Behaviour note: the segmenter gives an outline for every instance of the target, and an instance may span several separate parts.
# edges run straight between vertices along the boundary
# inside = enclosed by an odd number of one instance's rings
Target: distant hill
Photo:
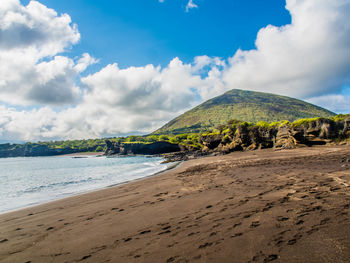
[[[219,124],[224,124],[229,120],[233,119],[251,122],[255,122],[264,121],[269,122],[287,120],[292,121],[303,118],[326,117],[330,117],[335,116],[335,113],[325,109],[303,101],[289,97],[266,93],[249,91],[243,90],[233,89],[220,96],[214,98],[207,101],[174,119],[159,129],[154,132],[154,134],[174,134],[194,132],[204,131],[214,127]]]

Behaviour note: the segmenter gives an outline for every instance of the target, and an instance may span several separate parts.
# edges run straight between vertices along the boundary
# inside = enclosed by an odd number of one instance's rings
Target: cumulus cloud
[[[22,6],[19,0],[2,0],[0,8],[0,49],[13,50],[24,49],[28,52],[30,51],[39,58],[54,55],[65,50],[66,47],[79,42],[80,36],[76,25],[72,23],[70,16],[66,14],[58,15],[56,11],[47,7],[36,1],[30,1],[27,6]]]
[[[98,72],[87,76],[80,80],[85,87],[81,102],[74,107],[57,112],[48,107],[26,111],[18,111],[4,107],[0,108],[0,128],[12,134],[16,133],[21,138],[28,140],[42,140],[54,138],[88,138],[140,132],[150,132],[158,128],[165,122],[199,103],[200,99],[196,88],[203,83],[203,79],[194,72],[193,68],[197,68],[200,72],[208,63],[212,63],[213,58],[205,63],[198,58],[197,61],[201,61],[200,66],[195,62],[191,64],[185,64],[176,57],[164,68],[149,65],[142,67],[132,67],[121,70],[117,64],[112,64],[105,67]],[[36,124],[30,125],[33,120]],[[20,124],[24,122],[23,129]]]
[[[350,113],[350,96],[339,94],[329,94],[331,95],[327,95],[316,97],[311,98],[307,100],[308,102],[327,108],[332,111],[334,112],[341,113]]]
[[[186,6],[186,11],[187,13],[190,9],[194,8],[198,8],[198,5],[193,2],[193,0],[189,0],[189,1]]]
[[[30,1],[27,6],[22,6],[19,0],[1,0],[0,10],[0,100],[7,103],[19,105],[42,104],[53,104],[58,105],[72,103],[80,96],[80,90],[76,84],[76,79],[81,72],[85,70],[87,66],[97,62],[86,53],[77,62],[69,58],[57,55],[69,48],[80,40],[80,35],[76,25],[72,23],[71,18],[66,14],[58,15],[56,11],[47,7],[36,1]]]
[[[350,22],[348,18],[350,13],[350,0],[287,0],[286,8],[290,11],[292,18],[292,24],[280,27],[270,25],[260,30],[256,40],[256,49],[247,51],[238,50],[234,56],[229,59],[229,65],[223,76],[223,80],[228,88],[234,88],[261,91],[266,91],[301,98],[308,98],[324,94],[335,93],[341,89],[344,84],[349,83],[350,69]]]
[[[35,109],[28,111],[23,110],[19,111],[14,108],[8,108],[4,106],[0,106],[0,137],[5,139],[18,140],[20,139],[25,140],[38,140],[46,138],[52,138],[51,133],[53,124],[57,119],[57,113],[52,110],[51,108],[45,107],[39,109]]]
[[[350,0],[287,0],[286,6],[292,17],[292,23],[281,27],[267,26],[260,30],[256,39],[256,48],[252,50],[239,50],[231,57],[227,59],[214,58],[206,56],[195,57],[193,62],[189,64],[183,63],[179,58],[175,58],[164,68],[151,65],[121,69],[117,63],[108,65],[100,70],[81,79],[81,87],[76,85],[74,79],[90,65],[98,62],[86,53],[76,60],[58,54],[79,40],[79,33],[67,15],[58,15],[53,11],[34,1],[24,8],[15,0],[4,0],[5,4],[0,6],[0,14],[7,15],[6,21],[0,16],[0,36],[7,39],[0,47],[0,99],[8,103],[31,103],[37,106],[31,110],[21,110],[8,106],[0,106],[0,137],[7,138],[14,136],[27,140],[62,138],[66,139],[103,137],[135,133],[147,133],[159,127],[172,118],[205,100],[221,94],[233,88],[270,92],[304,99],[338,112],[350,112],[350,98],[339,94],[340,89],[349,83],[350,69],[350,21],[348,17],[350,10]],[[45,23],[50,24],[51,19],[62,24],[64,40],[55,40],[36,23],[37,13],[28,11],[31,5],[37,6],[38,12],[49,18]],[[60,104],[74,101],[79,97],[79,102],[57,112],[47,106],[41,108],[35,103],[50,104]],[[11,21],[17,21],[21,26],[12,27],[21,32],[30,31],[29,37],[24,41],[26,34],[18,33],[20,37],[10,36],[15,33],[5,32]],[[31,18],[32,24],[28,29],[18,30],[28,23],[23,20]],[[50,49],[45,45],[58,45]]]

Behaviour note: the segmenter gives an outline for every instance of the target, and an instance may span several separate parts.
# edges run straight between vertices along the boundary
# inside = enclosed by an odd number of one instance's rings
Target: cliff
[[[51,156],[69,154],[83,152],[92,151],[96,151],[96,146],[90,147],[86,147],[81,149],[68,147],[60,148],[52,148],[48,145],[44,144],[28,143],[26,144],[4,144],[0,145],[0,158],[15,157],[32,157],[47,156]]]
[[[168,142],[157,142],[146,144],[148,143],[125,143],[111,142],[113,141],[106,140],[106,144],[107,148],[106,147],[105,155],[109,156],[112,155],[123,155],[132,154],[151,155],[168,153],[177,152],[181,151],[181,147],[177,144],[173,144]]]
[[[287,149],[294,148],[300,145],[310,146],[315,145],[324,145],[331,142],[339,142],[350,137],[350,117],[338,121],[326,118],[320,118],[305,120],[300,120],[293,123],[285,122],[274,125],[250,125],[246,122],[230,128],[226,133],[204,135],[200,138],[200,142],[203,146],[202,151],[207,152],[217,152],[228,153],[233,151],[261,149],[266,148]]]

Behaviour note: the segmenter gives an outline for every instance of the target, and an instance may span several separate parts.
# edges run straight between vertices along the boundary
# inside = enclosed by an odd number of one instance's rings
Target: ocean
[[[134,156],[136,157],[119,157],[109,158],[104,156],[100,157],[92,156],[78,158],[70,156],[55,156],[53,157],[38,157],[6,158],[0,159],[0,213],[11,211],[83,193],[104,188],[149,176],[167,169],[170,164],[162,164],[162,158],[158,157]]]

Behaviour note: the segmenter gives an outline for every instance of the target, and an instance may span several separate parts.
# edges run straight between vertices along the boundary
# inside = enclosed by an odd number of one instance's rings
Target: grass
[[[224,124],[216,125],[217,129],[213,128],[207,129],[203,132],[199,132],[176,134],[153,134],[145,136],[133,136],[114,138],[110,138],[107,140],[114,142],[131,144],[134,143],[149,144],[155,142],[168,142],[182,145],[190,148],[201,149],[203,146],[200,139],[203,136],[215,136],[219,135],[227,139],[237,132],[239,127],[252,130],[257,129],[275,130],[284,125],[294,127],[302,127],[320,119],[321,118],[302,118],[291,123],[289,120],[274,122],[259,121],[255,123],[242,121],[231,119]],[[97,152],[104,151],[106,146],[105,141],[106,139],[92,139],[88,140],[55,141],[47,142],[43,142],[20,144],[0,144],[0,156],[6,156],[6,153],[19,152],[26,150],[43,148],[46,149],[56,149],[61,150],[68,149],[72,149],[76,152]],[[347,115],[341,114],[327,119],[330,121],[339,122],[344,121],[346,118],[350,118],[350,114]],[[339,137],[342,140],[350,135],[350,134],[340,134]]]
[[[176,118],[165,125],[161,128],[154,132],[154,134],[167,134],[190,133],[202,132],[211,129],[232,119],[258,123],[263,126],[267,123],[276,122],[287,120],[292,122],[299,119],[321,117],[333,117],[335,114],[327,110],[303,101],[287,97],[272,94],[257,92],[238,90],[232,90],[224,94],[213,99],[209,100],[193,109]]]

